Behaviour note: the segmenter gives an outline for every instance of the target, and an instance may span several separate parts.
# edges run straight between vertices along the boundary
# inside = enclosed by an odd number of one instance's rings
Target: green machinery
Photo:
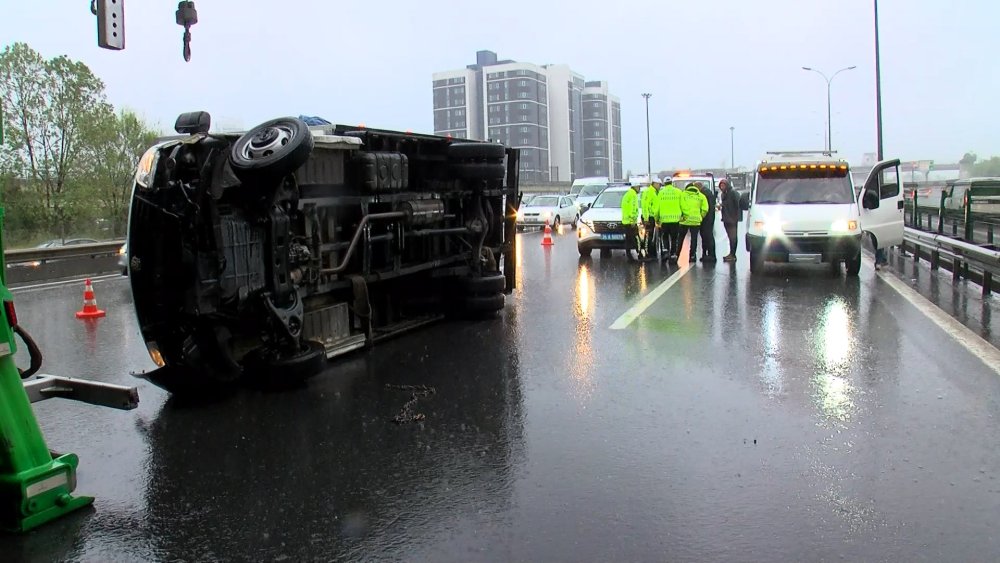
[[[77,509],[90,505],[94,499],[86,496],[74,496],[78,459],[75,454],[54,454],[48,449],[30,403],[54,397],[66,398],[114,408],[131,409],[138,405],[137,389],[72,378],[31,374],[41,365],[41,355],[30,336],[18,325],[12,295],[6,284],[2,234],[0,235],[0,336],[0,531],[25,532]],[[31,366],[23,375],[13,361],[17,348],[14,335],[19,334],[31,354]],[[3,210],[0,206],[0,234],[3,224]]]

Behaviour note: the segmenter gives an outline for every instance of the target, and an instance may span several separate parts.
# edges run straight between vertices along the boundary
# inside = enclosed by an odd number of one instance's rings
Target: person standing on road
[[[723,258],[723,262],[736,262],[737,236],[737,229],[738,223],[742,221],[742,211],[739,206],[739,194],[731,185],[728,180],[722,179],[719,185],[722,193],[721,206],[721,217],[729,242],[729,254]]]
[[[873,236],[870,240],[875,248],[875,255],[874,266],[875,270],[880,270],[885,267],[888,263],[886,248],[877,246],[877,242]]]
[[[659,226],[661,240],[663,241],[664,251],[663,261],[669,260],[676,264],[680,252],[681,240],[681,235],[679,222],[681,218],[681,190],[672,184],[672,180],[668,178],[658,192],[657,219]]]
[[[658,204],[657,198],[660,187],[660,181],[654,180],[650,185],[642,189],[640,196],[640,201],[642,212],[642,220],[644,224],[645,232],[645,247],[646,251],[644,261],[651,261],[656,259],[657,255],[657,242],[656,219]]]
[[[702,223],[708,213],[708,200],[701,190],[700,182],[696,182],[688,185],[683,192],[680,202],[681,214],[680,224],[685,231],[681,236],[683,240],[684,235],[690,233],[689,252],[689,263],[693,265],[697,261],[698,239]]]
[[[701,223],[700,228],[700,233],[703,247],[702,262],[717,262],[716,247],[714,235],[714,226],[716,215],[717,198],[714,191],[700,182],[696,183],[705,197],[708,205],[708,212]]]
[[[633,249],[638,255],[638,236],[639,202],[638,193],[640,188],[639,185],[633,185],[630,190],[627,190],[624,194],[621,201],[622,217],[621,222],[625,230],[626,244],[626,254],[628,261],[634,262],[638,259],[632,255]]]

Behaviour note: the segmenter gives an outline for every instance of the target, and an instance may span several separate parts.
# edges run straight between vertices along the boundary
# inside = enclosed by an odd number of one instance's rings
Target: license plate
[[[601,234],[601,240],[624,240],[625,236],[624,234],[606,233]]]

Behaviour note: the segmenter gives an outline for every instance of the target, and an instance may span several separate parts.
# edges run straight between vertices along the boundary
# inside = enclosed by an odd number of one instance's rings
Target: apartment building
[[[609,93],[607,81],[587,81],[582,92],[582,118],[583,176],[601,176],[608,175],[614,178],[622,178],[621,115],[620,100]]]
[[[540,65],[499,59],[493,51],[478,51],[476,63],[463,69],[433,73],[434,130],[436,134],[481,140],[495,140],[521,149],[521,179],[526,182],[569,181],[578,177],[597,176],[622,177],[621,153],[620,102],[609,92],[606,81],[589,82],[565,65]],[[592,101],[603,104],[601,109],[586,107],[588,92]]]

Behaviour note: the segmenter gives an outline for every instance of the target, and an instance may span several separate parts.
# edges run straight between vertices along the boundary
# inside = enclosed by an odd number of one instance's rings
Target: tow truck
[[[861,249],[863,236],[868,235],[877,249],[903,244],[903,206],[898,158],[875,164],[861,189],[855,189],[848,162],[837,157],[834,151],[821,151],[770,151],[758,162],[752,190],[741,194],[740,207],[748,212],[747,220],[746,247],[750,255],[750,268],[753,275],[762,274],[766,262],[802,263],[810,264],[829,263],[831,271],[839,273],[843,262],[848,276],[858,276],[862,265]]]
[[[280,384],[301,381],[324,370],[327,360],[446,316],[496,317],[514,286],[519,152],[500,144],[343,125],[310,127],[295,117],[272,119],[242,134],[210,134],[211,117],[204,111],[179,115],[174,129],[182,136],[156,144],[142,155],[135,177],[127,236],[129,275],[138,323],[150,356],[159,368],[141,376],[174,394],[226,388],[245,377]]]
[[[717,194],[718,188],[714,174],[710,172],[684,171],[678,171],[672,175],[671,180],[674,186],[683,191],[688,185],[700,182],[708,189]]]

